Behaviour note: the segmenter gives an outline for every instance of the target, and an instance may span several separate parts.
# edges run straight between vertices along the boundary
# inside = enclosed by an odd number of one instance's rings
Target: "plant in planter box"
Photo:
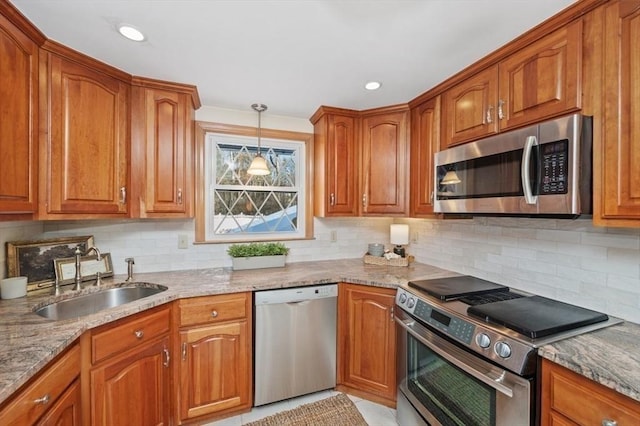
[[[246,269],[252,269],[274,267],[283,267],[285,263],[285,257],[290,250],[282,243],[269,243],[265,242],[263,243],[232,244],[228,247],[227,252],[232,258],[233,266],[233,270]]]

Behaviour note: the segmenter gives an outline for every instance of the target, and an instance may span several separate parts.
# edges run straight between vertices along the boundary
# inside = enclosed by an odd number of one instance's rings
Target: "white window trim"
[[[207,133],[214,133],[228,135],[246,136],[257,138],[257,128],[252,127],[210,122],[197,121],[195,130],[196,190],[195,208],[196,212],[195,222],[196,234],[195,242],[200,244],[205,243],[216,244],[220,243],[241,242],[245,240],[235,235],[230,239],[228,234],[224,239],[211,240],[206,237],[206,226],[205,222],[207,211],[205,207],[210,178],[205,176],[206,170],[205,163],[207,159],[205,151]],[[249,235],[247,241],[280,241],[304,239],[313,239],[313,134],[293,131],[268,129],[262,128],[262,139],[269,139],[300,142],[304,143],[305,157],[299,159],[305,163],[305,169],[300,178],[305,183],[300,188],[305,197],[304,202],[298,204],[298,209],[304,209],[304,213],[298,213],[298,229],[302,227],[300,223],[304,221],[304,235],[295,236],[291,233],[277,233],[268,238],[265,234]]]

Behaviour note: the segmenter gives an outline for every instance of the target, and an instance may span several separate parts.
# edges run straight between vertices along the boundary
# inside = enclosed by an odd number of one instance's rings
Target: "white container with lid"
[[[26,296],[27,292],[27,277],[21,276],[15,277],[7,278],[0,280],[0,298],[5,299],[12,299]]]

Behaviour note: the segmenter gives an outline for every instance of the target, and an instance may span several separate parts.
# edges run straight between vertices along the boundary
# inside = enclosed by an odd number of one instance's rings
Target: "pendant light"
[[[252,104],[251,106],[258,114],[258,144],[257,153],[253,160],[247,172],[248,174],[255,175],[266,175],[271,174],[267,164],[265,159],[261,154],[261,113],[266,110],[267,110],[267,106],[263,104]]]

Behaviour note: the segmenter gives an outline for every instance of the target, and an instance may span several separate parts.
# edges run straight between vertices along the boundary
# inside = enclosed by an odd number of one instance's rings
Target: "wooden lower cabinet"
[[[178,343],[180,358],[176,363],[176,377],[178,399],[176,423],[180,424],[200,420],[209,420],[249,411],[252,405],[252,368],[251,293],[238,293],[179,300],[177,304],[177,319],[180,329]]]
[[[50,425],[79,426],[83,424],[81,416],[79,383],[80,369],[80,348],[78,344],[73,344],[70,348],[44,368],[40,374],[0,408],[0,425],[18,426],[38,424],[43,425]]]
[[[83,339],[83,345],[89,346],[92,354],[90,358],[99,360],[92,364],[89,374],[90,394],[90,410],[91,424],[95,426],[126,425],[170,425],[170,365],[171,359],[169,330],[170,306],[150,310],[99,328]],[[95,355],[108,352],[104,346],[114,346],[116,342],[126,341],[131,335],[134,339],[125,347],[121,347],[119,351],[111,351],[109,356],[101,357]]]
[[[338,330],[337,389],[352,393],[395,408],[396,398],[396,336],[394,317],[395,289],[340,283],[338,301]]]
[[[620,426],[640,424],[640,403],[548,360],[542,359],[541,389],[541,425],[565,426],[588,425]]]

